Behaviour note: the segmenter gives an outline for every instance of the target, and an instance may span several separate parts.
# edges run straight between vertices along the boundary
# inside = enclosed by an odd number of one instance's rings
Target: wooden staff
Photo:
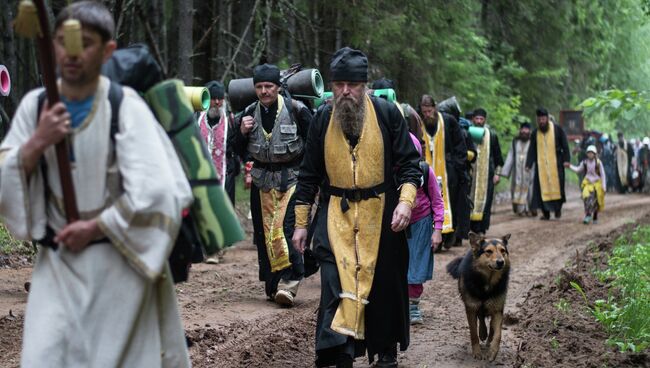
[[[15,21],[16,32],[26,37],[36,37],[42,76],[47,96],[48,105],[52,106],[60,101],[55,71],[54,49],[44,0],[26,1],[20,2],[18,15]],[[69,140],[65,138],[56,144],[55,148],[59,175],[62,189],[65,212],[68,224],[80,219],[76,201],[74,186],[72,179],[69,157]]]

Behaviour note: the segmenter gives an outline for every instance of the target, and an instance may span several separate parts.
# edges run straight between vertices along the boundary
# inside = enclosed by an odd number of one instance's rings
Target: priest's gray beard
[[[359,138],[363,127],[365,115],[365,98],[362,96],[357,102],[351,97],[346,97],[340,94],[334,101],[334,118],[340,124],[344,134],[349,138],[353,138],[355,139]]]
[[[215,119],[219,117],[220,117],[220,108],[216,107],[210,107],[208,111],[208,117],[211,119]]]

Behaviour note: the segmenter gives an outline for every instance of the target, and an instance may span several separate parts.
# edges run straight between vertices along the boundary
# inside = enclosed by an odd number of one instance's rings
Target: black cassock
[[[453,219],[457,246],[464,239],[469,239],[470,223],[470,216],[472,208],[471,189],[472,175],[471,177],[472,164],[476,159],[477,150],[476,146],[467,130],[461,128],[461,132],[468,151],[472,151],[475,157],[471,160],[467,160],[462,171],[459,176],[459,187],[456,199],[452,199]]]
[[[526,162],[526,168],[531,168],[535,163],[535,170],[533,182],[533,194],[531,202],[531,210],[541,209],[545,212],[552,212],[561,211],[563,203],[566,203],[565,186],[565,176],[563,162],[570,162],[570,152],[567,137],[564,131],[559,125],[548,122],[555,125],[555,144],[557,167],[561,193],[561,199],[552,201],[543,202],[542,199],[539,178],[537,160],[537,133],[538,129],[534,130],[531,135],[531,141]]]
[[[328,224],[328,205],[341,206],[338,200],[330,202],[327,192],[329,181],[326,171],[324,148],[325,137],[329,123],[332,107],[327,105],[320,108],[311,123],[304,157],[300,170],[295,199],[297,204],[312,204],[320,187],[321,190],[319,208],[311,225],[313,232],[313,254],[321,265],[321,297],[317,323],[316,340],[317,366],[335,365],[336,354],[346,353],[354,357],[362,356],[366,349],[371,362],[375,355],[399,343],[401,351],[409,346],[409,319],[407,282],[408,260],[408,246],[404,232],[395,233],[390,228],[391,218],[399,199],[398,186],[405,183],[411,183],[419,187],[422,174],[418,164],[419,156],[409,136],[406,122],[396,107],[382,99],[371,97],[376,113],[384,144],[385,178],[387,186],[378,254],[370,293],[365,311],[365,340],[355,340],[351,337],[333,331],[330,327],[340,300],[341,287],[335,258],[330,245],[327,228]]]
[[[497,135],[494,131],[490,129],[490,151],[488,175],[488,182],[485,206],[482,221],[472,221],[470,226],[472,231],[478,233],[486,233],[490,226],[491,214],[491,210],[494,194],[494,190],[495,186],[493,182],[493,178],[495,175],[497,167],[502,167],[504,163]]]

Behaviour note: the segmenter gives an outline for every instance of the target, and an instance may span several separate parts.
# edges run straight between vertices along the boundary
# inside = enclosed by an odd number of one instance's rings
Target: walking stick
[[[58,88],[56,81],[54,53],[51,34],[44,0],[22,0],[19,6],[18,16],[15,21],[16,32],[27,38],[36,38],[43,81],[47,96],[48,105],[52,106],[60,100]],[[55,148],[59,174],[63,195],[65,213],[68,224],[77,220],[79,216],[71,172],[68,149],[70,141],[66,138],[56,144]]]

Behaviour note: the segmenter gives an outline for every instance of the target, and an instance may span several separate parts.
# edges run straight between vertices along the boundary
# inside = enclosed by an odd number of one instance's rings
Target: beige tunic
[[[21,367],[186,367],[190,365],[167,259],[179,227],[181,210],[191,203],[191,191],[171,144],[145,104],[133,90],[126,88],[119,112],[120,129],[116,137],[114,157],[110,140],[110,104],[107,98],[109,81],[102,76],[89,117],[71,134],[75,157],[72,175],[81,219],[96,218],[110,242],[92,245],[78,254],[61,247],[57,251],[40,247],[32,277],[32,286],[27,303]],[[27,240],[43,238],[47,224],[58,232],[65,224],[61,191],[53,146],[45,152],[48,170],[46,181],[38,167],[28,178],[22,168],[20,148],[35,132],[38,90],[25,95],[14,118],[11,129],[0,147],[0,217],[15,238]]]

